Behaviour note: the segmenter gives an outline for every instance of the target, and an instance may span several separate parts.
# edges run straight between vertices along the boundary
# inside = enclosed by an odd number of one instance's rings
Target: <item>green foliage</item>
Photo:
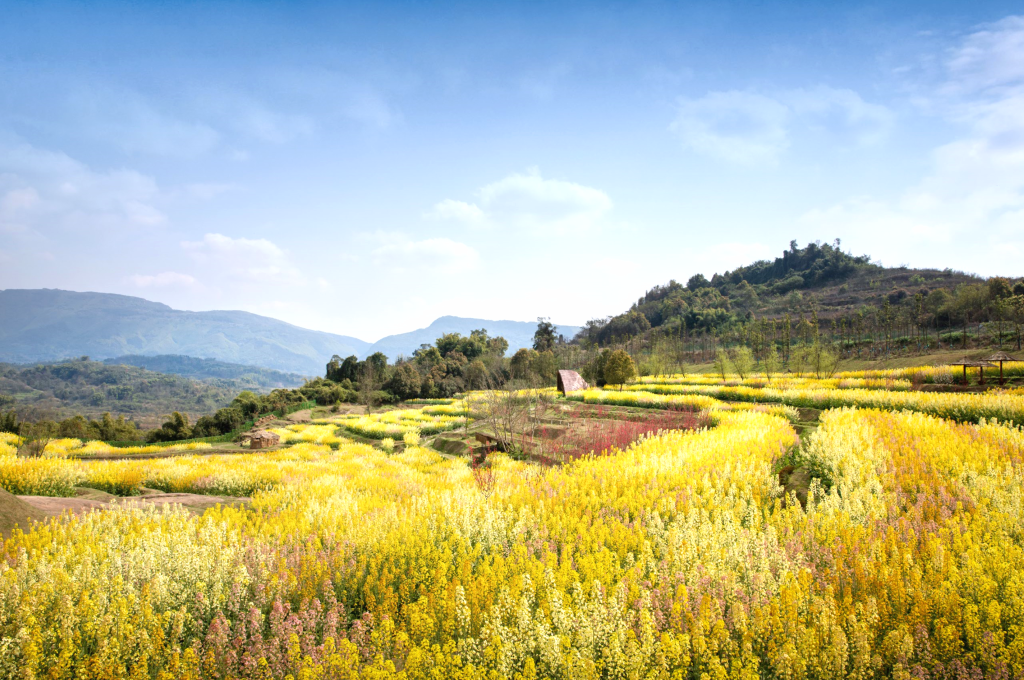
[[[730,372],[731,362],[728,354],[725,350],[720,348],[716,352],[714,364],[716,372],[718,373],[723,381],[726,379],[726,375]]]
[[[632,359],[626,351],[620,349],[611,352],[607,357],[604,363],[603,370],[603,376],[606,383],[614,385],[622,385],[636,377],[636,367]]]
[[[751,372],[753,368],[753,356],[749,347],[738,347],[730,350],[730,357],[733,369],[739,376],[742,379],[746,378]]]
[[[229,403],[234,395],[252,383],[246,381],[234,382],[222,379],[205,381],[174,375],[168,375],[129,365],[116,365],[79,359],[57,363],[26,366],[0,364],[0,389],[15,402],[0,405],[0,409],[15,408],[22,418],[36,420],[80,414],[98,419],[104,411],[136,418],[169,413],[176,410],[183,412],[210,412]]]
[[[151,442],[159,442],[174,441],[188,439],[192,437],[193,431],[187,416],[179,412],[175,411],[171,415],[170,419],[159,429],[151,431],[147,436],[147,440]]]
[[[533,340],[533,349],[538,352],[553,351],[556,340],[556,332],[555,327],[548,318],[542,317],[537,317],[538,325]]]

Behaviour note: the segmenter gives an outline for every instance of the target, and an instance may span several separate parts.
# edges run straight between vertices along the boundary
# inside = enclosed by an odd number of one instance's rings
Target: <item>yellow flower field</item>
[[[173,508],[157,510],[123,504],[106,511],[64,518],[6,540],[0,571],[0,676],[45,678],[858,678],[1024,678],[1024,431],[994,422],[959,423],[918,412],[844,408],[827,411],[800,446],[787,418],[749,406],[728,408],[704,397],[682,395],[712,412],[714,427],[647,437],[626,449],[556,467],[540,467],[493,454],[484,470],[411,444],[399,455],[347,441],[332,447],[305,442],[271,453],[118,461],[0,457],[0,485],[22,474],[41,485],[138,477],[147,487],[254,496],[250,508],[221,507],[198,517]],[[806,507],[784,497],[775,470],[786,463],[813,472]]]

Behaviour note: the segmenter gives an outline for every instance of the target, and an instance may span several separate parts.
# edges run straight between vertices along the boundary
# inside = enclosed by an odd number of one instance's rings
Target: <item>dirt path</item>
[[[307,409],[301,410],[288,415],[287,420],[293,423],[307,422],[311,421],[312,409]]]
[[[93,509],[102,510],[118,504],[133,503],[141,505],[150,504],[178,504],[195,514],[199,514],[217,505],[247,505],[251,499],[242,497],[229,497],[182,493],[166,493],[150,490],[145,495],[132,497],[118,497],[91,489],[80,489],[79,496],[70,498],[34,496],[18,496],[17,498],[47,516],[59,516],[68,510],[77,515]]]

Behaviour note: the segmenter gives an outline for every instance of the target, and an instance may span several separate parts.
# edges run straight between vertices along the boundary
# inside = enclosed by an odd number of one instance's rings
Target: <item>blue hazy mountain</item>
[[[268,368],[307,375],[322,375],[332,355],[362,354],[370,344],[356,338],[301,328],[278,320],[242,311],[215,311],[197,312],[176,310],[164,304],[124,295],[43,289],[25,290],[0,290],[0,362],[27,363],[58,360],[85,355],[97,360],[133,355],[183,355]]]

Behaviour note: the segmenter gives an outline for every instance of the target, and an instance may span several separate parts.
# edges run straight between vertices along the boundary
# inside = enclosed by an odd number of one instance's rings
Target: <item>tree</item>
[[[465,370],[464,375],[467,389],[474,390],[479,390],[487,388],[489,380],[489,374],[486,366],[481,359],[478,358],[471,362]]]
[[[769,385],[771,382],[772,376],[778,372],[780,367],[780,358],[777,350],[773,342],[770,346],[763,360],[764,371]]]
[[[538,317],[538,324],[533,341],[533,350],[540,352],[551,351],[554,349],[556,338],[556,328],[546,317]]]
[[[404,362],[396,366],[391,376],[384,386],[385,389],[393,394],[400,400],[412,399],[420,396],[420,391],[422,383],[422,379],[418,371],[409,362]]]
[[[609,354],[605,363],[603,372],[605,380],[607,384],[616,384],[620,386],[620,391],[623,384],[636,377],[636,367],[630,355],[622,349],[618,349]]]
[[[749,348],[744,346],[733,349],[731,353],[731,359],[734,370],[739,376],[741,380],[746,378],[752,370],[753,360],[752,354]]]
[[[359,378],[359,397],[360,401],[365,407],[367,414],[370,414],[378,402],[379,398],[378,392],[381,384],[379,375],[376,370],[376,364],[368,359],[363,364],[362,372]]]
[[[520,348],[513,356],[510,361],[510,372],[514,380],[529,380],[531,372],[531,367],[538,352],[525,348]]]
[[[835,373],[841,361],[839,353],[834,351],[831,347],[820,341],[817,341],[805,350],[807,362],[817,378],[831,378]]]
[[[717,349],[714,363],[716,371],[720,374],[722,380],[725,381],[730,367],[730,360],[727,352],[723,349]]]
[[[691,291],[695,291],[701,288],[709,287],[711,284],[703,274],[697,273],[690,277],[686,285],[687,289]]]

